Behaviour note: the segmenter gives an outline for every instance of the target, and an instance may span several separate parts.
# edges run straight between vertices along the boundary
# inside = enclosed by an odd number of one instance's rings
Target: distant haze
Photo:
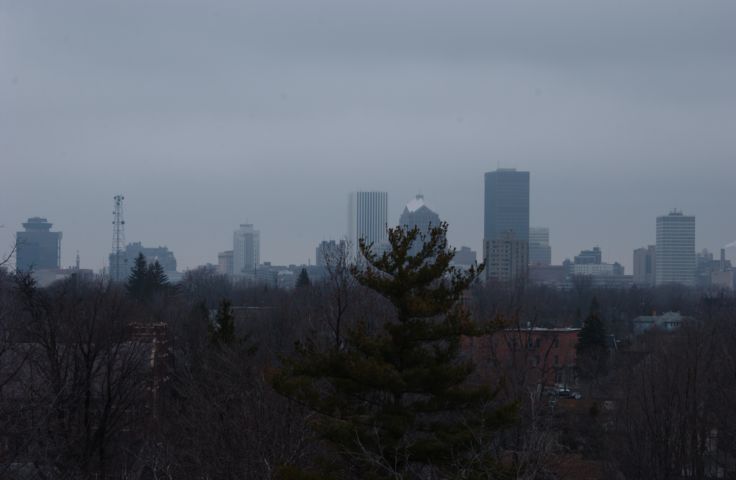
[[[736,238],[734,199],[736,174],[736,2],[679,0],[538,1],[338,0],[191,1],[187,0],[65,1],[3,0],[0,4],[0,225],[0,254],[8,250],[23,221],[32,215],[45,217],[63,232],[62,265],[71,265],[79,249],[83,267],[101,268],[111,247],[113,195],[125,194],[126,240],[171,247],[182,269],[217,260],[217,251],[232,248],[232,232],[241,223],[253,223],[261,233],[261,260],[281,264],[311,262],[318,241],[345,235],[348,192],[362,188],[388,191],[390,220],[397,222],[404,204],[421,191],[429,207],[450,223],[450,241],[480,251],[483,228],[483,173],[501,166],[531,171],[531,224],[549,227],[554,263],[598,244],[606,261],[621,261],[630,273],[632,249],[655,242],[655,217],[676,208],[697,217],[697,247],[715,251]]]

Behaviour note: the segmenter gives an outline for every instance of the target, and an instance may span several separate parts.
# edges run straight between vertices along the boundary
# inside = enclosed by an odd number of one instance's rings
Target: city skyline
[[[278,258],[267,257],[259,259],[260,261],[287,264],[293,264],[297,265],[310,263],[315,265],[316,259],[311,257],[314,255],[314,249],[321,241],[328,240],[345,240],[346,234],[330,236],[325,235],[315,242],[311,247],[304,248],[304,245],[294,245],[294,250],[311,250],[312,255],[301,260],[291,261],[283,261]],[[633,271],[634,263],[632,259],[632,252],[643,245],[656,243],[656,228],[652,232],[651,239],[643,240],[632,240],[631,242],[634,246],[629,253],[617,258],[613,253],[608,253],[607,256],[611,262],[617,262],[624,266],[630,275]],[[229,231],[230,243],[223,248],[205,251],[201,251],[194,256],[202,259],[202,261],[191,264],[184,264],[180,261],[178,262],[181,266],[180,271],[195,268],[201,265],[209,264],[218,265],[218,252],[232,247],[232,228],[231,226]],[[717,253],[720,249],[725,247],[726,251],[726,258],[731,259],[736,259],[736,242],[728,242],[721,245],[711,245],[703,244],[700,238],[700,230],[703,226],[698,224],[696,232],[696,250],[700,251],[704,249]],[[76,249],[72,246],[66,250],[62,245],[60,265],[62,268],[72,266],[80,249]],[[563,254],[558,254],[554,248],[552,260],[552,265],[560,265],[564,260],[568,259],[572,260],[576,253],[575,251],[567,251]],[[82,266],[96,270],[109,266],[109,260],[106,258],[98,264],[94,264],[87,260],[82,262]],[[143,243],[165,245],[173,249],[171,251],[177,251],[176,244],[172,245],[166,242],[159,241],[154,238],[146,238]],[[482,252],[482,241],[465,243],[453,242],[450,244],[458,249],[462,246],[468,246],[476,251],[476,243],[481,246]],[[622,250],[614,245],[606,244],[603,239],[593,241],[594,244],[598,246],[605,244],[609,246],[604,249],[608,252]],[[448,238],[453,239],[451,218],[446,220],[450,223],[450,228],[448,232]],[[3,246],[6,251],[10,251],[14,240],[12,240]],[[67,235],[66,231],[62,226],[58,226],[58,230],[63,233],[66,239]],[[389,207],[388,214],[389,220],[394,216],[392,211]],[[389,221],[389,227],[398,225],[399,221],[393,222]],[[3,225],[3,230],[9,231],[7,223]],[[71,237],[79,236],[80,232],[74,232]],[[109,257],[110,253],[108,246],[106,257]],[[406,206],[404,202],[401,207],[402,211]],[[108,244],[111,230],[108,230]],[[652,218],[661,217],[661,213]],[[333,230],[340,231],[339,226]],[[530,190],[533,197],[533,186]],[[580,249],[585,248],[585,245],[581,245]],[[391,196],[388,195],[390,205]],[[35,218],[40,215],[36,216],[27,218]],[[482,210],[482,203],[479,208]],[[58,222],[54,221],[57,226]],[[693,216],[698,217],[694,213]]]
[[[594,8],[587,2],[461,2],[461,6],[435,1],[350,3],[325,0],[254,4],[226,0],[210,7],[206,16],[194,2],[126,2],[112,6],[77,0],[50,5],[30,1],[6,3],[0,11],[0,105],[0,252],[8,252],[21,222],[32,216],[46,217],[64,232],[61,266],[71,265],[79,249],[82,264],[98,268],[106,263],[110,242],[110,198],[119,191],[126,195],[127,234],[147,244],[166,244],[175,251],[182,269],[217,260],[216,253],[230,248],[232,228],[241,223],[254,223],[262,232],[261,258],[284,263],[312,261],[318,241],[344,236],[344,195],[357,189],[379,189],[389,193],[389,220],[398,217],[406,199],[420,190],[450,224],[449,241],[481,252],[483,173],[499,166],[533,172],[530,223],[551,228],[554,264],[594,244],[632,271],[632,250],[656,242],[652,219],[676,207],[698,218],[697,246],[715,251],[736,239],[736,223],[722,220],[732,201],[736,121],[736,65],[733,61],[735,3],[717,0],[703,4],[681,0],[603,2]]]

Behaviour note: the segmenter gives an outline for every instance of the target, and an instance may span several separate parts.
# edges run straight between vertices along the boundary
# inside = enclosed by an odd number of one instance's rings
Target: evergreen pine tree
[[[150,292],[153,293],[162,292],[168,289],[170,285],[169,282],[168,277],[158,260],[156,260],[151,264],[149,265],[148,272],[148,287]]]
[[[599,312],[599,306],[597,298],[593,297],[588,315],[578,336],[577,350],[578,354],[584,353],[587,351],[599,348],[606,348],[606,338],[607,336],[605,326]]]
[[[234,321],[234,315],[233,315],[230,301],[226,299],[222,299],[218,307],[214,321],[208,326],[210,341],[216,345],[229,345],[234,343],[236,339]]]
[[[580,374],[585,378],[594,378],[604,373],[606,369],[607,351],[607,332],[599,311],[598,299],[594,297],[591,303],[588,315],[578,335],[578,342],[576,346],[577,354],[577,361]]]
[[[157,260],[152,263],[148,264],[144,255],[139,253],[129,276],[126,288],[129,294],[134,298],[142,302],[147,302],[157,293],[165,292],[171,287],[167,276],[161,265]]]
[[[302,268],[302,269],[297,280],[296,285],[297,288],[307,287],[311,286],[311,281],[305,268]]]
[[[365,268],[353,267],[352,271],[359,283],[379,293],[392,303],[396,311],[396,320],[379,319],[377,329],[362,323],[347,331],[344,348],[318,348],[314,343],[298,344],[295,356],[285,359],[283,367],[272,379],[277,391],[302,403],[317,413],[314,427],[322,439],[333,445],[357,478],[471,478],[494,471],[499,466],[490,449],[480,449],[495,433],[515,420],[516,404],[490,408],[495,393],[488,385],[471,385],[467,380],[473,369],[472,362],[459,358],[461,336],[480,333],[459,301],[463,293],[478,275],[479,270],[459,271],[450,266],[455,251],[448,248],[446,239],[447,223],[431,229],[420,251],[411,256],[410,247],[419,234],[419,229],[389,228],[390,250],[378,257],[363,241],[360,246],[365,262]]]
[[[128,278],[126,285],[126,289],[129,295],[132,297],[142,301],[146,298],[148,290],[148,284],[149,272],[145,256],[141,252],[135,259],[134,265]]]

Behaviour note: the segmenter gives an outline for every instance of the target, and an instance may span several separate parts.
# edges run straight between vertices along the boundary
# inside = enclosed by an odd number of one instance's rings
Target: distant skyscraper
[[[424,201],[424,197],[418,193],[405,207],[399,219],[399,225],[403,227],[413,228],[418,227],[421,234],[427,236],[430,227],[437,227],[441,222],[439,215],[427,207]],[[412,246],[410,252],[415,255],[422,247],[421,242],[417,241]]]
[[[16,270],[24,271],[60,268],[60,252],[62,233],[50,231],[52,224],[48,222],[46,218],[32,217],[27,222],[22,224],[25,230],[16,233]]]
[[[388,201],[388,193],[374,191],[370,192],[361,191],[351,193],[349,197],[348,220],[348,237],[356,251],[359,251],[359,240],[363,239],[366,244],[372,244],[374,248],[379,251],[385,247],[387,243]]]
[[[233,250],[229,250],[218,253],[218,273],[225,275],[232,276],[234,271],[233,254]]]
[[[655,273],[656,251],[656,247],[652,245],[636,249],[633,254],[633,281],[634,285],[651,286],[655,284]]]
[[[486,278],[506,279],[507,274],[503,271],[494,271],[495,267],[502,268],[506,265],[514,267],[510,274],[510,280],[514,280],[519,277],[526,277],[528,269],[529,247],[529,215],[530,173],[512,169],[499,169],[485,174],[484,229],[484,260],[486,264]],[[508,254],[514,257],[491,262],[489,256],[492,252],[495,255]],[[517,262],[521,257],[527,260],[523,266]],[[494,241],[501,242],[494,245]],[[517,242],[512,245],[508,242]]]
[[[546,266],[551,265],[551,247],[549,241],[549,229],[545,227],[530,227],[529,234],[529,261],[530,265],[539,265]]]
[[[338,243],[334,240],[320,242],[315,252],[315,262],[317,267],[324,267],[328,265],[328,262],[337,260],[345,248],[345,241],[341,239]]]
[[[655,275],[657,285],[672,283],[678,283],[694,287],[696,276],[695,233],[695,217],[686,215],[675,210],[668,215],[657,217],[656,230],[656,252]]]
[[[484,237],[488,240],[500,238],[507,232],[512,232],[517,240],[529,241],[529,214],[530,176],[529,172],[524,172],[513,169],[499,169],[485,174],[485,200]]]
[[[252,224],[241,224],[239,229],[234,232],[233,241],[233,271],[234,275],[249,274],[254,274],[260,261],[260,232],[254,228]]]

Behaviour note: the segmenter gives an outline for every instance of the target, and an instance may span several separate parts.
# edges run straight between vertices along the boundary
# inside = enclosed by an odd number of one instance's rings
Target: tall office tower
[[[549,229],[545,227],[530,227],[529,234],[529,261],[530,265],[547,266],[551,265],[551,247],[549,241]]]
[[[260,232],[254,229],[253,224],[241,224],[239,229],[234,232],[233,241],[233,275],[251,274],[255,274],[257,267],[260,262]]]
[[[379,252],[387,246],[388,198],[387,192],[367,191],[352,192],[349,197],[348,218],[348,237],[356,253],[359,252],[359,240],[361,239],[367,244],[372,244],[375,251]]]
[[[346,245],[345,239],[338,242],[334,240],[320,242],[315,252],[315,262],[317,267],[325,267],[329,264],[334,265],[337,260],[345,253]]]
[[[32,217],[27,222],[22,224],[25,230],[16,233],[16,270],[21,271],[52,269],[60,269],[60,252],[62,233],[50,231],[52,224],[48,222],[46,218]]]
[[[437,227],[441,222],[439,215],[427,207],[424,201],[424,197],[419,194],[406,205],[399,219],[399,225],[403,227],[413,228],[417,227],[422,235],[428,236],[429,229],[432,227]],[[420,251],[422,247],[422,243],[418,238],[411,247],[410,252],[413,255]]]
[[[507,276],[505,272],[493,270],[503,265],[511,265],[514,270],[509,273],[509,280],[526,277],[528,272],[529,234],[529,213],[530,173],[512,169],[499,169],[485,174],[484,229],[484,260],[486,264],[486,279],[494,278],[501,279]],[[526,258],[526,263],[522,265],[517,262],[518,258],[508,258],[501,262],[490,262],[489,255],[492,251],[499,255],[505,252],[509,255]],[[510,249],[508,242],[518,242]],[[496,241],[501,243],[494,245]]]
[[[656,285],[672,283],[678,283],[694,287],[696,276],[695,233],[695,217],[686,215],[674,209],[669,215],[657,217],[656,228],[656,252],[655,273]]]
[[[516,281],[525,279],[528,271],[529,259],[528,241],[519,240],[512,232],[507,232],[499,238],[484,242],[484,256],[487,260],[486,261],[487,280],[493,280],[504,283],[511,283]]]
[[[655,283],[655,275],[656,247],[650,244],[649,246],[636,249],[633,254],[633,282],[635,285],[648,286],[653,286]]]

